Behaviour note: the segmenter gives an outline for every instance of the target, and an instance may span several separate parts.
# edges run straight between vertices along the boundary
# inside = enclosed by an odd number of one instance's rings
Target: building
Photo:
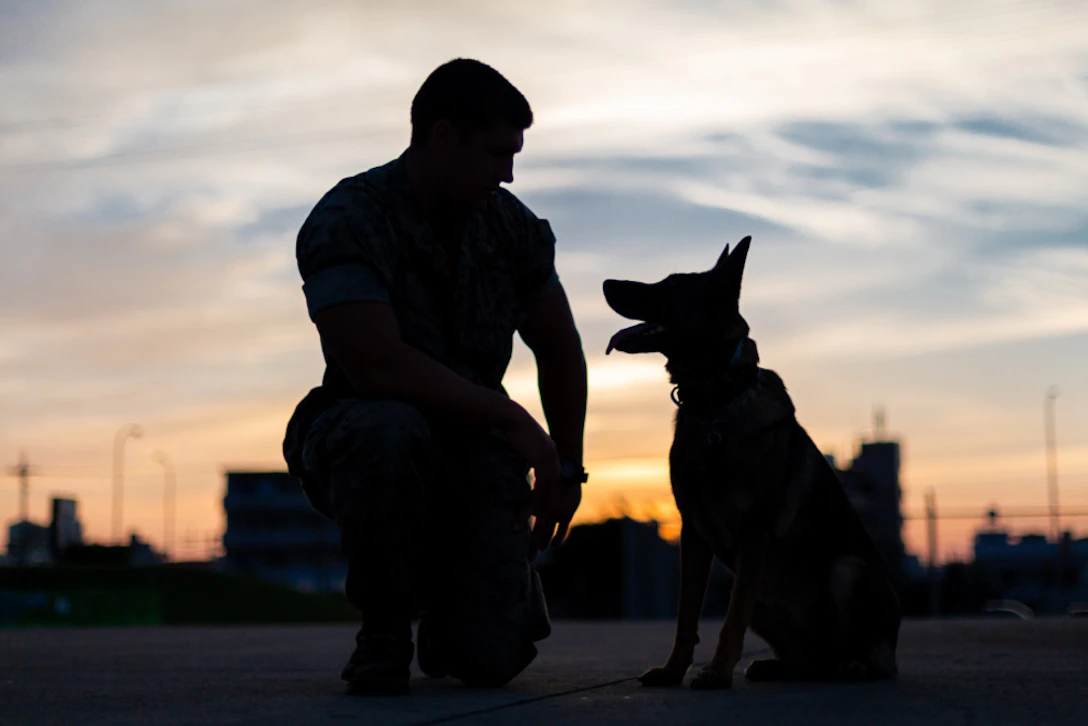
[[[840,470],[835,467],[847,495],[892,573],[893,578],[900,590],[906,583],[907,559],[902,535],[903,519],[901,510],[902,490],[900,483],[900,443],[895,441],[876,440],[862,443],[859,452],[848,468]],[[834,465],[834,460],[829,455],[828,460]]]
[[[313,510],[297,479],[285,472],[235,472],[226,472],[226,494],[223,500],[227,526],[222,540],[225,552],[223,564],[227,571],[256,577],[306,591],[342,591],[348,570],[341,552],[339,532],[335,523]]]
[[[51,504],[52,520],[49,530],[50,549],[54,560],[59,560],[65,551],[74,546],[78,546],[83,544],[81,523],[78,518],[78,502],[74,499],[54,497]]]
[[[1043,534],[1027,534],[1015,539],[1004,529],[993,525],[976,533],[974,543],[974,562],[976,570],[991,592],[996,593],[998,599],[1019,601],[1037,613],[1063,613],[1074,603],[1088,602],[1088,538],[1073,540],[1070,532],[1065,532],[1060,541],[1051,542]]]
[[[8,558],[13,565],[23,566],[47,564],[52,562],[50,546],[49,528],[26,520],[16,522],[9,527],[8,542]]]
[[[48,564],[57,562],[66,549],[82,544],[82,527],[77,515],[78,503],[73,499],[58,497],[53,497],[51,503],[52,520],[47,527],[27,520],[17,522],[9,527],[8,548],[8,560],[11,564],[22,566]]]
[[[624,517],[574,527],[563,546],[555,550],[546,550],[538,555],[537,563],[550,613],[557,618],[590,619],[655,619],[676,617],[680,582],[680,555],[678,545],[660,538],[656,522],[642,522]],[[723,616],[727,608],[732,576],[716,559],[702,610],[704,617]]]

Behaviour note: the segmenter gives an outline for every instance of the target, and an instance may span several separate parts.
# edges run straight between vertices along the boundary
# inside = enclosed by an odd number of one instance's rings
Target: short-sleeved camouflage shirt
[[[439,235],[427,221],[410,193],[403,156],[387,164],[341,181],[319,201],[302,226],[297,239],[296,256],[311,320],[322,309],[343,303],[373,301],[390,304],[398,321],[403,340],[474,383],[498,390],[512,354],[513,335],[525,321],[530,304],[559,283],[554,264],[555,238],[546,220],[539,219],[512,194],[502,189],[481,209],[471,214],[459,231]],[[351,386],[335,360],[325,351],[326,366],[323,387],[337,394],[350,394]]]

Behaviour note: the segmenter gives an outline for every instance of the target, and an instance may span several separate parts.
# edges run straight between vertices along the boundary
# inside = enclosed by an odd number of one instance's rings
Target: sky
[[[1088,6],[1074,0],[723,2],[688,0],[511,2],[45,1],[0,0],[0,465],[14,465],[25,448],[32,467],[30,518],[44,521],[50,495],[75,495],[90,540],[109,538],[113,441],[121,427],[139,423],[144,436],[125,441],[124,527],[160,545],[163,535],[163,470],[151,457],[163,451],[175,462],[178,484],[178,556],[198,556],[223,527],[224,470],[283,468],[279,444],[296,401],[320,380],[323,364],[294,261],[294,238],[309,209],[338,180],[392,160],[408,145],[410,100],[430,70],[453,57],[474,57],[496,67],[528,97],[535,114],[511,187],[557,234],[557,265],[583,338],[591,378],[585,461],[590,472],[580,522],[626,513],[675,525],[666,461],[674,409],[661,356],[603,356],[607,339],[625,322],[606,307],[599,287],[608,277],[647,280],[710,267],[725,244],[753,235],[741,305],[765,365],[784,377],[803,424],[821,448],[846,463],[872,431],[875,406],[886,410],[888,433],[903,444],[904,510],[916,516],[931,489],[943,514],[1045,508],[1044,397],[1054,384],[1061,504],[1088,512],[1088,57]],[[505,382],[510,394],[540,416],[532,356],[520,342]],[[979,519],[942,519],[938,537],[943,557],[966,556]],[[0,521],[17,516],[17,481],[9,476],[0,495]],[[912,518],[905,527],[908,549],[924,546],[924,522]],[[1013,531],[1045,530],[1045,518],[1006,520]],[[1086,517],[1066,521],[1081,536],[1088,535]]]

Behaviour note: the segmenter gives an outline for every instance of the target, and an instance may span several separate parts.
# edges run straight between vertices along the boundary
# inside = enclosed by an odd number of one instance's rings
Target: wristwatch
[[[560,462],[560,479],[565,483],[574,483],[583,484],[587,482],[589,475],[580,463],[569,459]]]

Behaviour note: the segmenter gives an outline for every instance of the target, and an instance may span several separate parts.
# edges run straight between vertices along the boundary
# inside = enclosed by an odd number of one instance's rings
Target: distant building
[[[903,521],[901,509],[902,491],[900,483],[900,444],[895,441],[881,441],[863,442],[858,453],[847,469],[837,470],[840,480],[847,495],[892,573],[893,578],[901,589],[906,583],[908,564],[902,535]],[[834,465],[834,459],[829,456],[828,460]]]
[[[223,564],[226,571],[252,575],[261,579],[308,591],[342,591],[348,570],[341,552],[339,531],[335,524],[312,509],[297,479],[285,472],[226,472],[227,490],[223,502],[226,515],[226,528],[223,538],[225,553]]]
[[[976,533],[974,543],[974,567],[992,591],[997,593],[1000,599],[1019,601],[1038,613],[1063,613],[1072,603],[1088,601],[1088,538],[1073,540],[1069,532],[1065,532],[1060,542],[1051,542],[1042,534],[1026,534],[1015,540],[1005,530],[992,526]]]
[[[49,528],[50,550],[54,560],[59,560],[65,551],[71,547],[83,545],[82,527],[77,515],[78,503],[74,499],[54,497],[51,504],[52,516],[52,521]]]
[[[26,566],[48,564],[52,562],[50,543],[49,528],[24,520],[15,523],[10,526],[8,532],[8,557],[12,564],[20,566]]]
[[[14,523],[9,528],[7,561],[13,565],[23,566],[49,564],[57,561],[65,549],[82,544],[82,527],[77,515],[78,504],[74,499],[54,497],[51,502],[52,519],[48,527],[24,520]]]
[[[599,523],[573,527],[565,544],[556,550],[546,550],[538,556],[537,563],[550,613],[557,618],[592,619],[651,619],[676,617],[680,578],[680,558],[678,546],[659,537],[657,524],[623,517]],[[703,610],[704,616],[723,615],[727,606],[731,575],[716,559]]]

